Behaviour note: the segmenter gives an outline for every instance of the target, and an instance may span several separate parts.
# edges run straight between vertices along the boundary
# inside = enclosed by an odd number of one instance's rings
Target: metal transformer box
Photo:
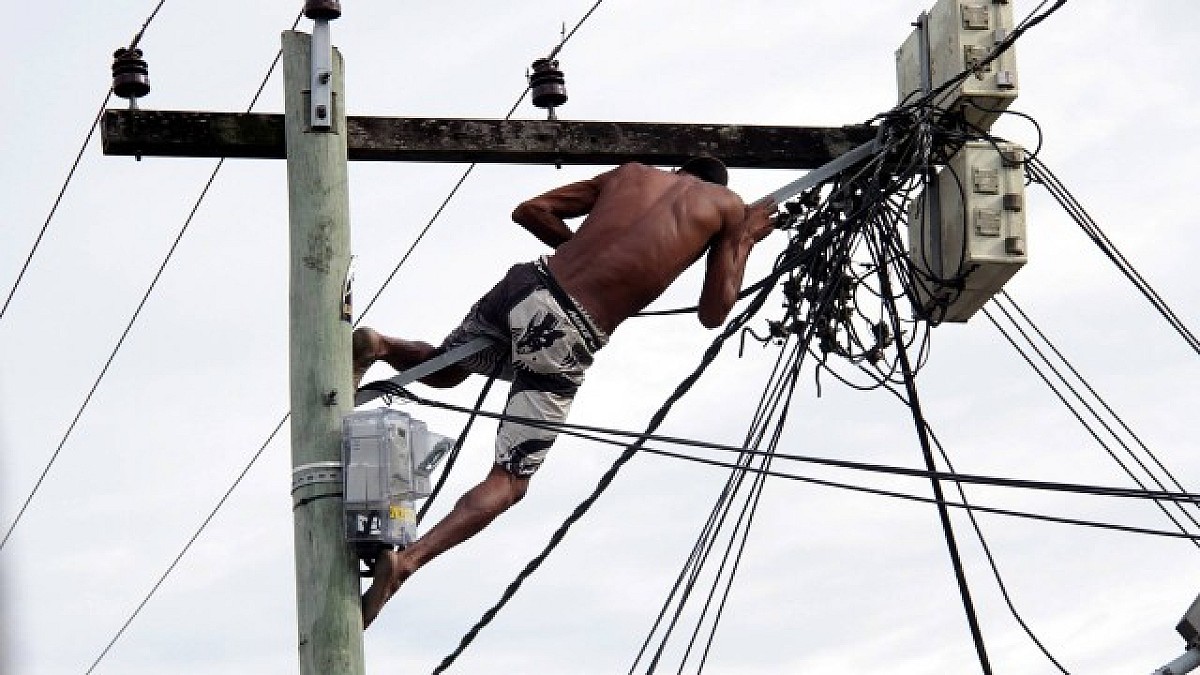
[[[430,473],[453,446],[453,440],[429,431],[425,423],[397,410],[379,408],[349,413],[343,419],[343,455],[346,537],[350,543],[374,543],[404,547],[416,539],[416,516],[414,501],[430,495]]]
[[[909,245],[911,260],[918,271],[933,278],[917,280],[917,299],[926,315],[940,321],[965,322],[1002,287],[1027,261],[1023,150],[1019,145],[1006,143],[968,142],[937,175],[938,209],[928,208],[928,191],[913,201],[909,215]]]
[[[1010,35],[1014,28],[1013,7],[1009,0],[938,0],[928,14],[931,87],[935,89],[964,71],[973,68],[988,56],[996,45]],[[939,107],[962,111],[968,122],[982,130],[988,130],[999,115],[1018,95],[1015,48],[1010,47],[993,62],[976,72],[935,100]],[[899,97],[901,103],[917,99],[922,91],[922,62],[920,28],[912,32],[896,54]]]

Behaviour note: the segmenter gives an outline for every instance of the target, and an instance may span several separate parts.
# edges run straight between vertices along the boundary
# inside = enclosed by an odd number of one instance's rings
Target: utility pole
[[[341,13],[337,0],[307,0],[306,15],[316,20],[312,37],[295,31],[282,34],[286,114],[190,112],[131,109],[105,111],[102,135],[105,155],[287,159],[290,239],[290,394],[299,663],[301,675],[364,675],[358,560],[345,538],[341,419],[354,405],[351,368],[351,318],[347,302],[350,252],[347,161],[418,161],[609,165],[631,161],[675,166],[694,154],[706,153],[721,157],[729,167],[797,169],[818,169],[774,194],[779,202],[863,159],[873,150],[877,129],[866,124],[837,127],[776,127],[721,124],[685,124],[362,117],[346,118],[341,56],[330,45],[329,20]],[[148,80],[130,97],[148,93]]]
[[[341,56],[329,45],[328,20],[317,20],[313,37],[295,31],[282,34],[286,115],[267,114],[160,111],[134,109],[105,111],[102,138],[107,155],[287,159],[290,237],[290,394],[299,662],[301,675],[363,675],[364,668],[358,560],[345,539],[341,420],[354,404],[351,367],[351,317],[344,303],[350,254],[347,160],[597,164],[616,164],[631,161],[670,166],[703,151],[723,158],[730,167],[817,169],[836,159],[859,161],[863,144],[875,137],[876,129],[864,125],[840,127],[773,127],[718,124],[687,124],[356,117],[346,118]],[[328,63],[330,90],[314,96],[325,59]],[[339,4],[332,0],[311,0],[305,5],[328,9]]]
[[[634,161],[655,165],[677,165],[697,153],[720,157],[729,167],[807,169],[811,172],[769,195],[779,204],[880,153],[883,126],[803,127],[567,121],[558,119],[553,109],[566,100],[561,73],[552,57],[533,63],[542,80],[530,79],[534,105],[551,110],[547,121],[345,117],[341,61],[330,45],[328,21],[341,13],[339,0],[306,0],[305,14],[316,20],[313,38],[291,31],[283,37],[287,115],[109,109],[104,115],[102,136],[105,155],[288,159],[291,237],[291,385],[295,538],[301,674],[363,674],[359,563],[344,538],[340,419],[353,407],[348,290],[349,242],[347,160],[611,165]],[[1015,63],[999,49],[1013,34],[1012,8],[1006,0],[974,4],[938,0],[897,55],[901,100],[949,86],[936,105],[962,113],[971,125],[985,130],[1016,96]],[[996,171],[981,169],[974,192],[991,195],[1003,208],[976,209],[978,237],[998,237],[1001,211],[1021,212],[1020,193],[1002,193],[985,178]],[[935,493],[971,628],[985,673],[990,670],[938,482],[934,480]],[[142,54],[130,52],[113,72],[133,79],[129,99],[149,92]],[[1019,234],[1004,237],[1005,255],[1023,265],[1024,220]],[[929,180],[932,228],[940,228],[938,180]],[[941,235],[934,237],[935,277],[941,277]],[[1012,275],[994,277],[984,292],[993,293]],[[1189,643],[1187,665],[1193,668],[1199,646]],[[921,437],[927,460],[933,469],[925,437]],[[392,381],[420,376],[404,372]]]
[[[291,431],[299,662],[301,675],[362,675],[364,667],[358,562],[344,538],[341,455],[341,418],[353,405],[350,316],[344,304],[350,260],[347,136],[341,56],[330,46],[328,21],[318,20],[312,37],[298,32],[284,32],[282,40],[285,92],[285,126],[289,198],[290,254],[290,371]],[[319,104],[318,78],[324,78],[326,104]]]

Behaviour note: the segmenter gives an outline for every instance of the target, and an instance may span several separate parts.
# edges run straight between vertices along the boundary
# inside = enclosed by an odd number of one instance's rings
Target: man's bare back
[[[770,232],[774,204],[757,204],[748,208],[736,194],[721,185],[705,182],[687,173],[671,173],[632,162],[591,179],[561,187],[520,204],[512,218],[556,251],[549,259],[549,268],[563,288],[587,310],[603,330],[608,332],[656,299],[681,273],[708,250],[707,270],[699,305],[700,322],[710,328],[721,324],[736,300],[750,247]],[[588,215],[574,234],[565,225],[563,218]]]

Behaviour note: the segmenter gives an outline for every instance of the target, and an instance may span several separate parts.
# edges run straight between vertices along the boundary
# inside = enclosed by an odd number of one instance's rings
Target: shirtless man
[[[630,162],[593,178],[561,187],[522,203],[512,213],[513,220],[555,251],[537,262],[515,265],[501,282],[481,299],[440,347],[382,335],[366,327],[354,333],[355,382],[379,359],[402,371],[483,334],[498,339],[498,346],[420,380],[429,386],[452,387],[472,373],[493,374],[513,382],[506,414],[562,422],[594,354],[622,322],[654,301],[686,269],[707,252],[706,271],[699,303],[699,321],[710,330],[721,325],[737,299],[750,249],[772,231],[773,203],[761,202],[748,207],[726,186],[727,172],[721,161],[697,156],[673,173]],[[398,552],[385,551],[378,560],[374,581],[362,599],[364,627],[371,623],[402,583],[429,560],[477,533],[524,496],[530,480],[557,434],[507,421],[500,424],[496,444],[496,462],[485,479],[461,497],[450,514],[410,546]],[[562,219],[586,216],[574,233]]]

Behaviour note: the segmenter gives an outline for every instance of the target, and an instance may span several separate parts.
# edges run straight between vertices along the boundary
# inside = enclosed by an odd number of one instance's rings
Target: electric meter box
[[[430,496],[430,474],[439,462],[453,447],[454,440],[429,431],[425,423],[397,410],[378,408],[350,413],[343,418],[343,455],[345,516],[347,541],[353,543],[379,543],[404,547],[416,539],[415,500]]]
[[[934,90],[966,70],[972,70],[992,52],[996,45],[1009,36],[1014,28],[1013,7],[1009,0],[938,0],[928,14],[931,83]],[[1011,46],[995,60],[976,72],[972,72],[960,83],[935,100],[939,107],[962,111],[969,124],[986,131],[1018,95],[1015,48]],[[922,62],[920,28],[916,28],[896,53],[899,97],[901,104],[920,97],[922,90]]]
[[[941,321],[965,322],[996,293],[1027,262],[1024,165],[1025,151],[1016,144],[974,141],[966,143],[937,175],[939,202],[938,217],[935,221],[927,204],[928,190],[912,202],[909,215],[909,251],[914,266],[918,271],[917,298],[925,315]]]

